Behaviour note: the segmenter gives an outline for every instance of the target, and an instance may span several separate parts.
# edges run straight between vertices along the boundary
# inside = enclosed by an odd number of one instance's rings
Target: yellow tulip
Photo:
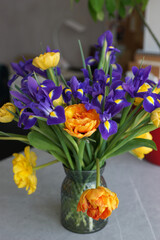
[[[39,57],[35,57],[32,62],[32,63],[34,66],[43,70],[46,70],[52,67],[56,67],[58,65],[60,58],[60,53],[58,52],[48,52],[43,54],[42,55],[41,53]]]
[[[16,112],[16,108],[15,107],[12,103],[8,102],[10,103],[5,103],[0,109],[0,122],[3,123],[7,123],[11,122],[14,118],[14,115],[13,114],[8,111],[10,111],[14,113]]]
[[[151,120],[153,123],[157,128],[160,127],[160,108],[158,108],[154,110],[151,114]]]
[[[145,155],[146,154],[150,153],[153,149],[152,148],[144,147],[140,147],[138,148],[137,148],[131,151],[134,155],[136,155],[139,159],[143,159]],[[136,138],[142,138],[150,140],[152,140],[152,135],[148,132],[146,133],[141,135]]]
[[[37,178],[35,172],[36,171],[32,168],[36,166],[36,163],[37,157],[35,153],[30,151],[30,147],[28,146],[26,147],[25,147],[24,151],[25,157],[23,154],[15,153],[12,155],[15,157],[12,162],[13,164],[13,166],[14,180],[19,189],[20,188],[26,188],[26,191],[28,191],[28,194],[33,194],[31,193],[35,192],[37,185]]]

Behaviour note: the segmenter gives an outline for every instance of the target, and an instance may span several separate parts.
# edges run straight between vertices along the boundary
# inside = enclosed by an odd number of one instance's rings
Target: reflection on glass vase
[[[69,169],[65,168],[64,168],[66,175],[66,176],[62,184],[61,191],[61,222],[64,227],[69,230],[73,232],[80,233],[90,233],[95,232],[100,230],[107,224],[108,220],[109,219],[99,220],[95,220],[90,217],[88,217],[86,213],[81,212],[77,212],[77,205],[79,201],[81,195],[84,190],[92,188],[96,188],[96,171],[73,171]],[[103,167],[102,167],[100,171],[101,175],[100,185],[106,187],[106,183],[102,175],[105,166]]]

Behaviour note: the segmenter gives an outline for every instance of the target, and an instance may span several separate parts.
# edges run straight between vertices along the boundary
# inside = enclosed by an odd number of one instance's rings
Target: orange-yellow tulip
[[[65,113],[66,119],[65,126],[64,130],[68,132],[71,135],[80,139],[84,137],[88,137],[92,135],[96,130],[99,125],[100,122],[99,115],[94,109],[87,111],[84,105],[85,104],[75,104],[73,105],[67,106],[65,109]]]
[[[83,192],[80,198],[79,202],[77,206],[77,211],[81,211],[84,212],[87,210],[87,214],[90,218],[91,217],[96,220],[108,218],[111,214],[113,210],[114,210],[118,207],[119,201],[116,194],[113,192],[112,192],[107,188],[100,186],[98,188],[94,189],[88,189]]]

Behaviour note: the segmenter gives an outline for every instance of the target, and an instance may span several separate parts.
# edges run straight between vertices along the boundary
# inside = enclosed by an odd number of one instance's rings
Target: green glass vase
[[[90,217],[85,213],[81,212],[77,212],[77,205],[79,201],[80,197],[84,190],[92,188],[96,188],[96,171],[73,171],[64,167],[64,170],[66,174],[66,176],[62,184],[61,191],[61,222],[64,227],[70,231],[83,234],[86,233],[92,233],[100,230],[107,224],[108,220],[109,219],[99,220],[95,220]],[[105,180],[102,175],[104,170],[105,166],[100,169],[101,174],[101,178],[100,185],[106,187],[106,183]]]

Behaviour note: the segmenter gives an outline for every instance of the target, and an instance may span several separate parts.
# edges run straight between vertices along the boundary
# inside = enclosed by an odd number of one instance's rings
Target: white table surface
[[[0,162],[0,240],[64,240],[79,240],[83,239],[92,240],[98,239],[105,240],[160,240],[160,167],[152,164],[146,161],[141,161],[128,153],[108,160],[106,168],[103,175],[107,181],[108,187],[118,195],[120,203],[118,208],[112,214],[106,227],[100,231],[95,233],[84,235],[73,233],[63,228],[60,222],[60,189],[62,181],[65,176],[63,169],[60,163],[48,167],[37,171],[38,183],[38,187],[35,193],[29,196],[24,189],[18,189],[13,180],[12,165],[12,156]],[[46,153],[34,149],[38,156],[37,164],[41,164],[53,159]]]

